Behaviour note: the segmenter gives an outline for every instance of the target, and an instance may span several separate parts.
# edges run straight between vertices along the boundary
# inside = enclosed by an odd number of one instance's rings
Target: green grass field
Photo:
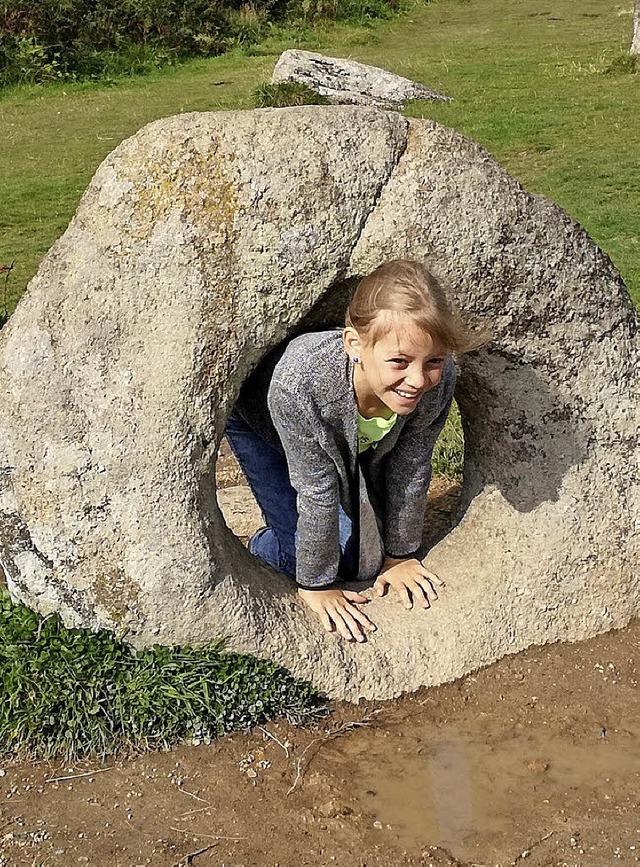
[[[316,31],[284,32],[257,47],[136,78],[123,78],[107,84],[24,87],[5,90],[0,97],[0,227],[0,265],[16,262],[7,284],[8,306],[12,310],[44,253],[64,230],[98,163],[122,140],[153,119],[180,112],[250,107],[254,89],[269,79],[276,57],[286,47],[307,47],[376,64],[421,81],[455,98],[449,105],[420,103],[409,107],[407,114],[430,116],[473,137],[494,154],[525,187],[553,198],[583,225],[612,258],[622,274],[637,304],[640,300],[640,170],[640,74],[606,72],[624,55],[630,42],[631,4],[605,0],[554,0],[553,5],[541,0],[434,0],[426,6],[419,4],[393,21],[365,27],[331,26]]]

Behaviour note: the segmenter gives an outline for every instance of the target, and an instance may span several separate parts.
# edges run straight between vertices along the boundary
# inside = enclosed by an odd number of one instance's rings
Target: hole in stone
[[[243,473],[225,438],[219,447],[215,473],[218,504],[228,528],[246,546],[249,539],[264,523],[260,510],[250,489]]]
[[[425,513],[423,536],[425,547],[430,548],[447,535],[460,517],[458,513],[463,486],[464,436],[460,412],[455,399],[445,426],[436,444],[432,458],[432,478]],[[246,546],[250,538],[265,522],[245,476],[227,441],[224,437],[219,446],[215,469],[216,491],[218,504],[228,529]],[[292,339],[302,333],[343,327],[346,308],[360,277],[334,285],[315,305],[282,342],[283,347]]]
[[[459,508],[463,485],[464,447],[464,436],[460,411],[457,402],[454,400],[443,430],[436,443],[432,457],[432,477],[427,501],[423,531],[423,540],[426,547],[431,548],[447,535],[459,518]]]

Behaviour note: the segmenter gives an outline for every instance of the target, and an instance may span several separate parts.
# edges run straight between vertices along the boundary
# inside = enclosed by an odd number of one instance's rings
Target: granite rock
[[[608,258],[557,205],[528,193],[476,144],[448,128],[370,108],[332,106],[183,115],[155,122],[121,144],[99,167],[66,232],[48,253],[0,338],[0,556],[12,594],[44,614],[57,610],[68,624],[124,631],[134,644],[200,642],[224,635],[233,648],[275,659],[336,698],[382,698],[449,680],[533,644],[582,639],[625,623],[640,614],[639,357],[637,318],[622,280]],[[304,323],[335,319],[355,280],[386,259],[401,256],[423,259],[448,280],[460,309],[491,324],[492,345],[460,361],[459,399],[466,435],[465,478],[458,522],[427,558],[448,586],[430,612],[407,611],[393,599],[373,600],[367,609],[379,628],[364,646],[353,646],[328,633],[301,608],[287,580],[257,563],[227,528],[216,500],[214,465],[225,422],[243,381],[263,354]]]

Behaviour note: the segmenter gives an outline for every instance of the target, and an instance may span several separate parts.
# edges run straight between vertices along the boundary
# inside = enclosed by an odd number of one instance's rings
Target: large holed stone
[[[111,628],[137,645],[228,638],[231,647],[270,657],[337,697],[382,697],[451,679],[531,644],[584,638],[626,623],[640,612],[638,322],[623,283],[607,257],[558,206],[524,191],[482,148],[448,128],[373,109],[337,106],[182,115],[153,123],[119,146],[100,166],[66,232],[48,254],[0,339],[0,559],[13,595],[45,614],[58,610],[68,624]],[[226,527],[216,503],[213,466],[226,417],[245,378],[264,353],[296,329],[302,319],[387,258],[423,258],[447,278],[462,309],[490,323],[495,338],[489,348],[462,360],[457,395],[465,423],[466,461],[461,520],[429,557],[448,587],[430,611],[407,611],[394,599],[370,602],[369,611],[379,628],[365,646],[353,646],[328,633],[299,606],[287,580],[260,566]]]

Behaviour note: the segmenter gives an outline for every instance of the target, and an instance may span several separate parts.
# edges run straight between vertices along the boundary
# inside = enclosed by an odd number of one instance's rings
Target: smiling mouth
[[[420,393],[410,393],[402,391],[397,389],[393,389],[394,393],[398,394],[401,397],[407,399],[414,399],[418,397]]]

